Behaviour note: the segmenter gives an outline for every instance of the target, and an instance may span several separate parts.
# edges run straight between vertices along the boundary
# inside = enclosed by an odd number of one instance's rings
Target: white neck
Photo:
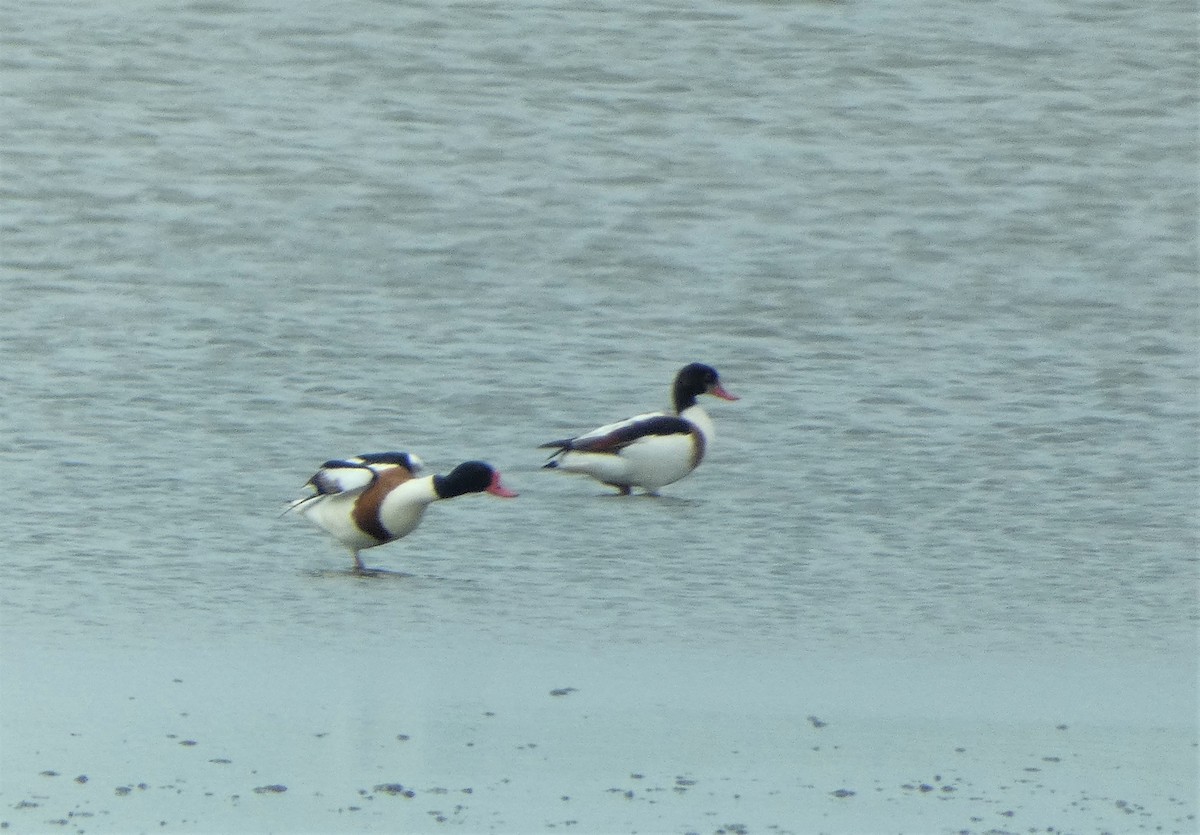
[[[385,497],[383,504],[385,513],[388,507],[405,506],[425,506],[439,499],[433,485],[433,476],[426,476],[412,479],[398,486]]]
[[[702,407],[697,404],[690,407],[681,412],[679,416],[696,426],[704,437],[706,442],[710,445],[715,436],[715,432],[714,425],[711,419]]]
[[[379,517],[384,526],[396,538],[402,537],[414,530],[420,522],[427,507],[439,498],[434,490],[432,476],[413,479],[398,486],[385,497],[379,509]]]

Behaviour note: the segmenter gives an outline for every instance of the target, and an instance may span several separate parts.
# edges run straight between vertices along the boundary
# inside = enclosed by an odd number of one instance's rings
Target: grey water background
[[[1195,665],[1198,458],[1197,35],[1193,2],[1023,2],[453,2],[4,3],[0,28],[0,436],[6,488],[0,606],[5,643],[79,647],[255,639],[288,651],[307,644],[436,643],[465,632],[493,640],[779,649],[788,652],[922,646],[953,652],[1149,653]],[[414,450],[436,471],[477,456],[496,463],[521,499],[471,498],[436,505],[410,539],[367,553],[368,563],[414,574],[397,582],[351,579],[341,546],[280,510],[325,458],[386,449]],[[719,435],[701,469],[657,499],[607,499],[594,483],[540,471],[538,443],[665,403],[674,370],[693,359],[714,363],[739,403],[708,403]]]

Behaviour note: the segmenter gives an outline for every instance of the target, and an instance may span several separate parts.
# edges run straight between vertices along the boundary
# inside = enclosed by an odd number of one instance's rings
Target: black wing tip
[[[413,462],[411,453],[399,451],[386,451],[388,452],[370,453],[362,454],[356,457],[365,465],[376,464],[384,464],[399,465],[411,470],[413,469]]]
[[[559,462],[556,460],[551,460],[541,466],[544,469],[555,469],[559,468]]]
[[[325,495],[319,491],[318,492],[295,499],[288,502],[280,514],[280,516],[301,512],[306,506]]]
[[[331,459],[324,462],[320,467],[320,469],[330,469],[343,468],[360,467],[364,465],[344,459]]]

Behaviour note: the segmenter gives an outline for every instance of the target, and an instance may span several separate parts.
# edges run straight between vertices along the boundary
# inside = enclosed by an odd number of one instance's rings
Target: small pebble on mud
[[[254,792],[258,794],[282,793],[287,791],[287,787],[280,784],[271,784],[254,788]]]
[[[407,798],[411,798],[415,796],[415,792],[398,783],[386,783],[374,786],[374,791],[385,794],[402,796]]]

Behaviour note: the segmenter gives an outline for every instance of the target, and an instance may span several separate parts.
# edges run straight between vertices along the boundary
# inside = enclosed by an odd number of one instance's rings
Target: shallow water
[[[253,635],[283,647],[363,640],[431,645],[463,630],[510,642],[550,637],[566,646],[631,643],[781,650],[902,647],[983,654],[999,650],[1161,655],[1170,664],[1195,665],[1197,488],[1196,36],[1191,5],[1013,3],[975,7],[840,3],[562,4],[273,4],[25,4],[5,11],[3,54],[0,435],[9,489],[0,589],[5,644],[137,646]],[[522,497],[511,503],[474,497],[437,505],[410,539],[367,553],[369,564],[415,575],[400,582],[347,576],[344,550],[280,510],[324,459],[385,449],[414,450],[437,472],[471,457],[492,460]],[[674,370],[692,359],[713,363],[741,402],[710,404],[719,437],[700,470],[655,498],[608,498],[597,484],[541,471],[537,443],[664,404]]]

